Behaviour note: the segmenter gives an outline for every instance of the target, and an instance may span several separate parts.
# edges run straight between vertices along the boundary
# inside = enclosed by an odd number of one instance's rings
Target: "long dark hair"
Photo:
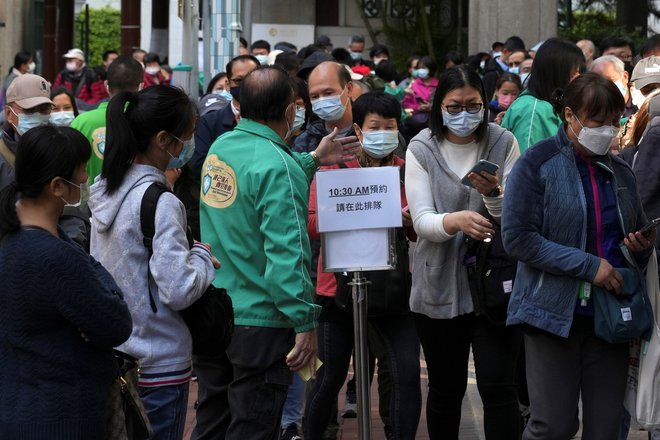
[[[73,182],[75,170],[89,160],[91,155],[91,148],[87,139],[77,130],[67,127],[59,127],[47,125],[28,130],[19,140],[15,161],[15,180],[0,192],[0,235],[2,236],[20,229],[20,223],[16,213],[16,202],[18,197],[25,198],[36,198],[40,196],[47,185],[56,177],[61,177]]]
[[[538,99],[550,102],[556,89],[565,89],[568,85],[572,76],[576,70],[584,71],[585,59],[582,52],[575,43],[564,39],[552,38],[545,41],[538,51],[532,65],[532,69],[527,82],[527,88],[530,94]]]
[[[484,113],[482,122],[475,132],[477,141],[481,141],[487,132],[489,118],[488,113],[488,104],[489,100],[486,98],[482,80],[476,71],[470,67],[465,65],[461,65],[449,69],[442,74],[438,81],[438,86],[434,94],[429,125],[432,134],[438,141],[442,141],[446,135],[447,129],[443,121],[441,104],[446,95],[453,90],[462,88],[468,86],[476,90],[480,95],[483,103]]]
[[[195,105],[181,89],[175,87],[156,85],[145,89],[137,93],[129,92],[121,92],[111,99],[107,109],[106,140],[106,147],[101,176],[107,180],[107,192],[111,194],[119,188],[136,155],[147,151],[154,136],[161,131],[166,131],[177,137],[181,138],[185,131],[191,128],[197,111]]]
[[[67,96],[71,102],[74,114],[77,117],[79,114],[78,105],[77,107],[76,101],[74,97],[70,91],[64,87],[59,87],[51,92],[51,100],[57,96],[63,94]]]

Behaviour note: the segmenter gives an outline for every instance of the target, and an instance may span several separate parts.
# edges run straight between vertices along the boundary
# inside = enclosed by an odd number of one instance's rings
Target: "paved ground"
[[[463,406],[460,437],[461,440],[484,440],[482,403],[477,390],[474,372],[474,367],[471,360],[469,367],[469,375],[467,391],[463,402]],[[371,394],[372,440],[385,440],[382,424],[378,415],[378,395],[375,379]],[[422,370],[421,375],[423,406],[420,424],[416,438],[420,440],[428,440],[429,438],[426,427],[426,420],[424,407],[426,399],[428,381],[425,362],[422,358],[421,363]],[[358,428],[356,419],[340,419],[340,428],[338,440],[351,440],[358,439]],[[197,383],[192,383],[190,397],[187,422],[184,439],[189,440],[195,421],[195,412],[193,407],[197,392]],[[636,430],[631,430],[628,440],[647,440],[647,433]],[[339,407],[343,409],[345,390],[341,390]],[[579,432],[575,439],[581,439]]]

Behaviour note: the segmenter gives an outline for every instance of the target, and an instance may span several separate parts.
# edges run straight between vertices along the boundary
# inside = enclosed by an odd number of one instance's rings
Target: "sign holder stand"
[[[367,338],[367,324],[368,320],[367,307],[367,285],[371,283],[363,276],[360,271],[353,272],[353,279],[349,284],[352,288],[354,332],[354,340],[355,366],[357,385],[358,431],[358,439],[364,440],[371,439],[370,394],[368,361],[369,357]]]

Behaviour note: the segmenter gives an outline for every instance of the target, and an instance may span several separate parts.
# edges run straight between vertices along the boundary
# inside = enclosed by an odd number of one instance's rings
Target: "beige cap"
[[[30,109],[43,104],[48,103],[53,104],[50,98],[51,88],[50,83],[40,76],[27,73],[26,74],[16,77],[11,83],[6,92],[6,104],[15,103],[23,109]]]
[[[81,49],[75,48],[71,49],[67,52],[67,53],[63,55],[63,58],[68,59],[78,59],[84,62],[85,61],[85,57],[84,53]]]

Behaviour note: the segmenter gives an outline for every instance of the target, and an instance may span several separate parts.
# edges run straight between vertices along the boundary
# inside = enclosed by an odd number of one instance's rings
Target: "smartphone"
[[[473,172],[480,175],[484,171],[490,174],[495,174],[499,168],[499,165],[496,164],[483,159],[474,166],[472,168],[465,176],[461,181],[461,183],[472,188],[472,184],[468,177],[469,174]]]
[[[651,221],[641,228],[639,232],[643,234],[644,235],[650,234],[651,230],[659,225],[660,225],[660,218],[658,218],[651,220]]]

